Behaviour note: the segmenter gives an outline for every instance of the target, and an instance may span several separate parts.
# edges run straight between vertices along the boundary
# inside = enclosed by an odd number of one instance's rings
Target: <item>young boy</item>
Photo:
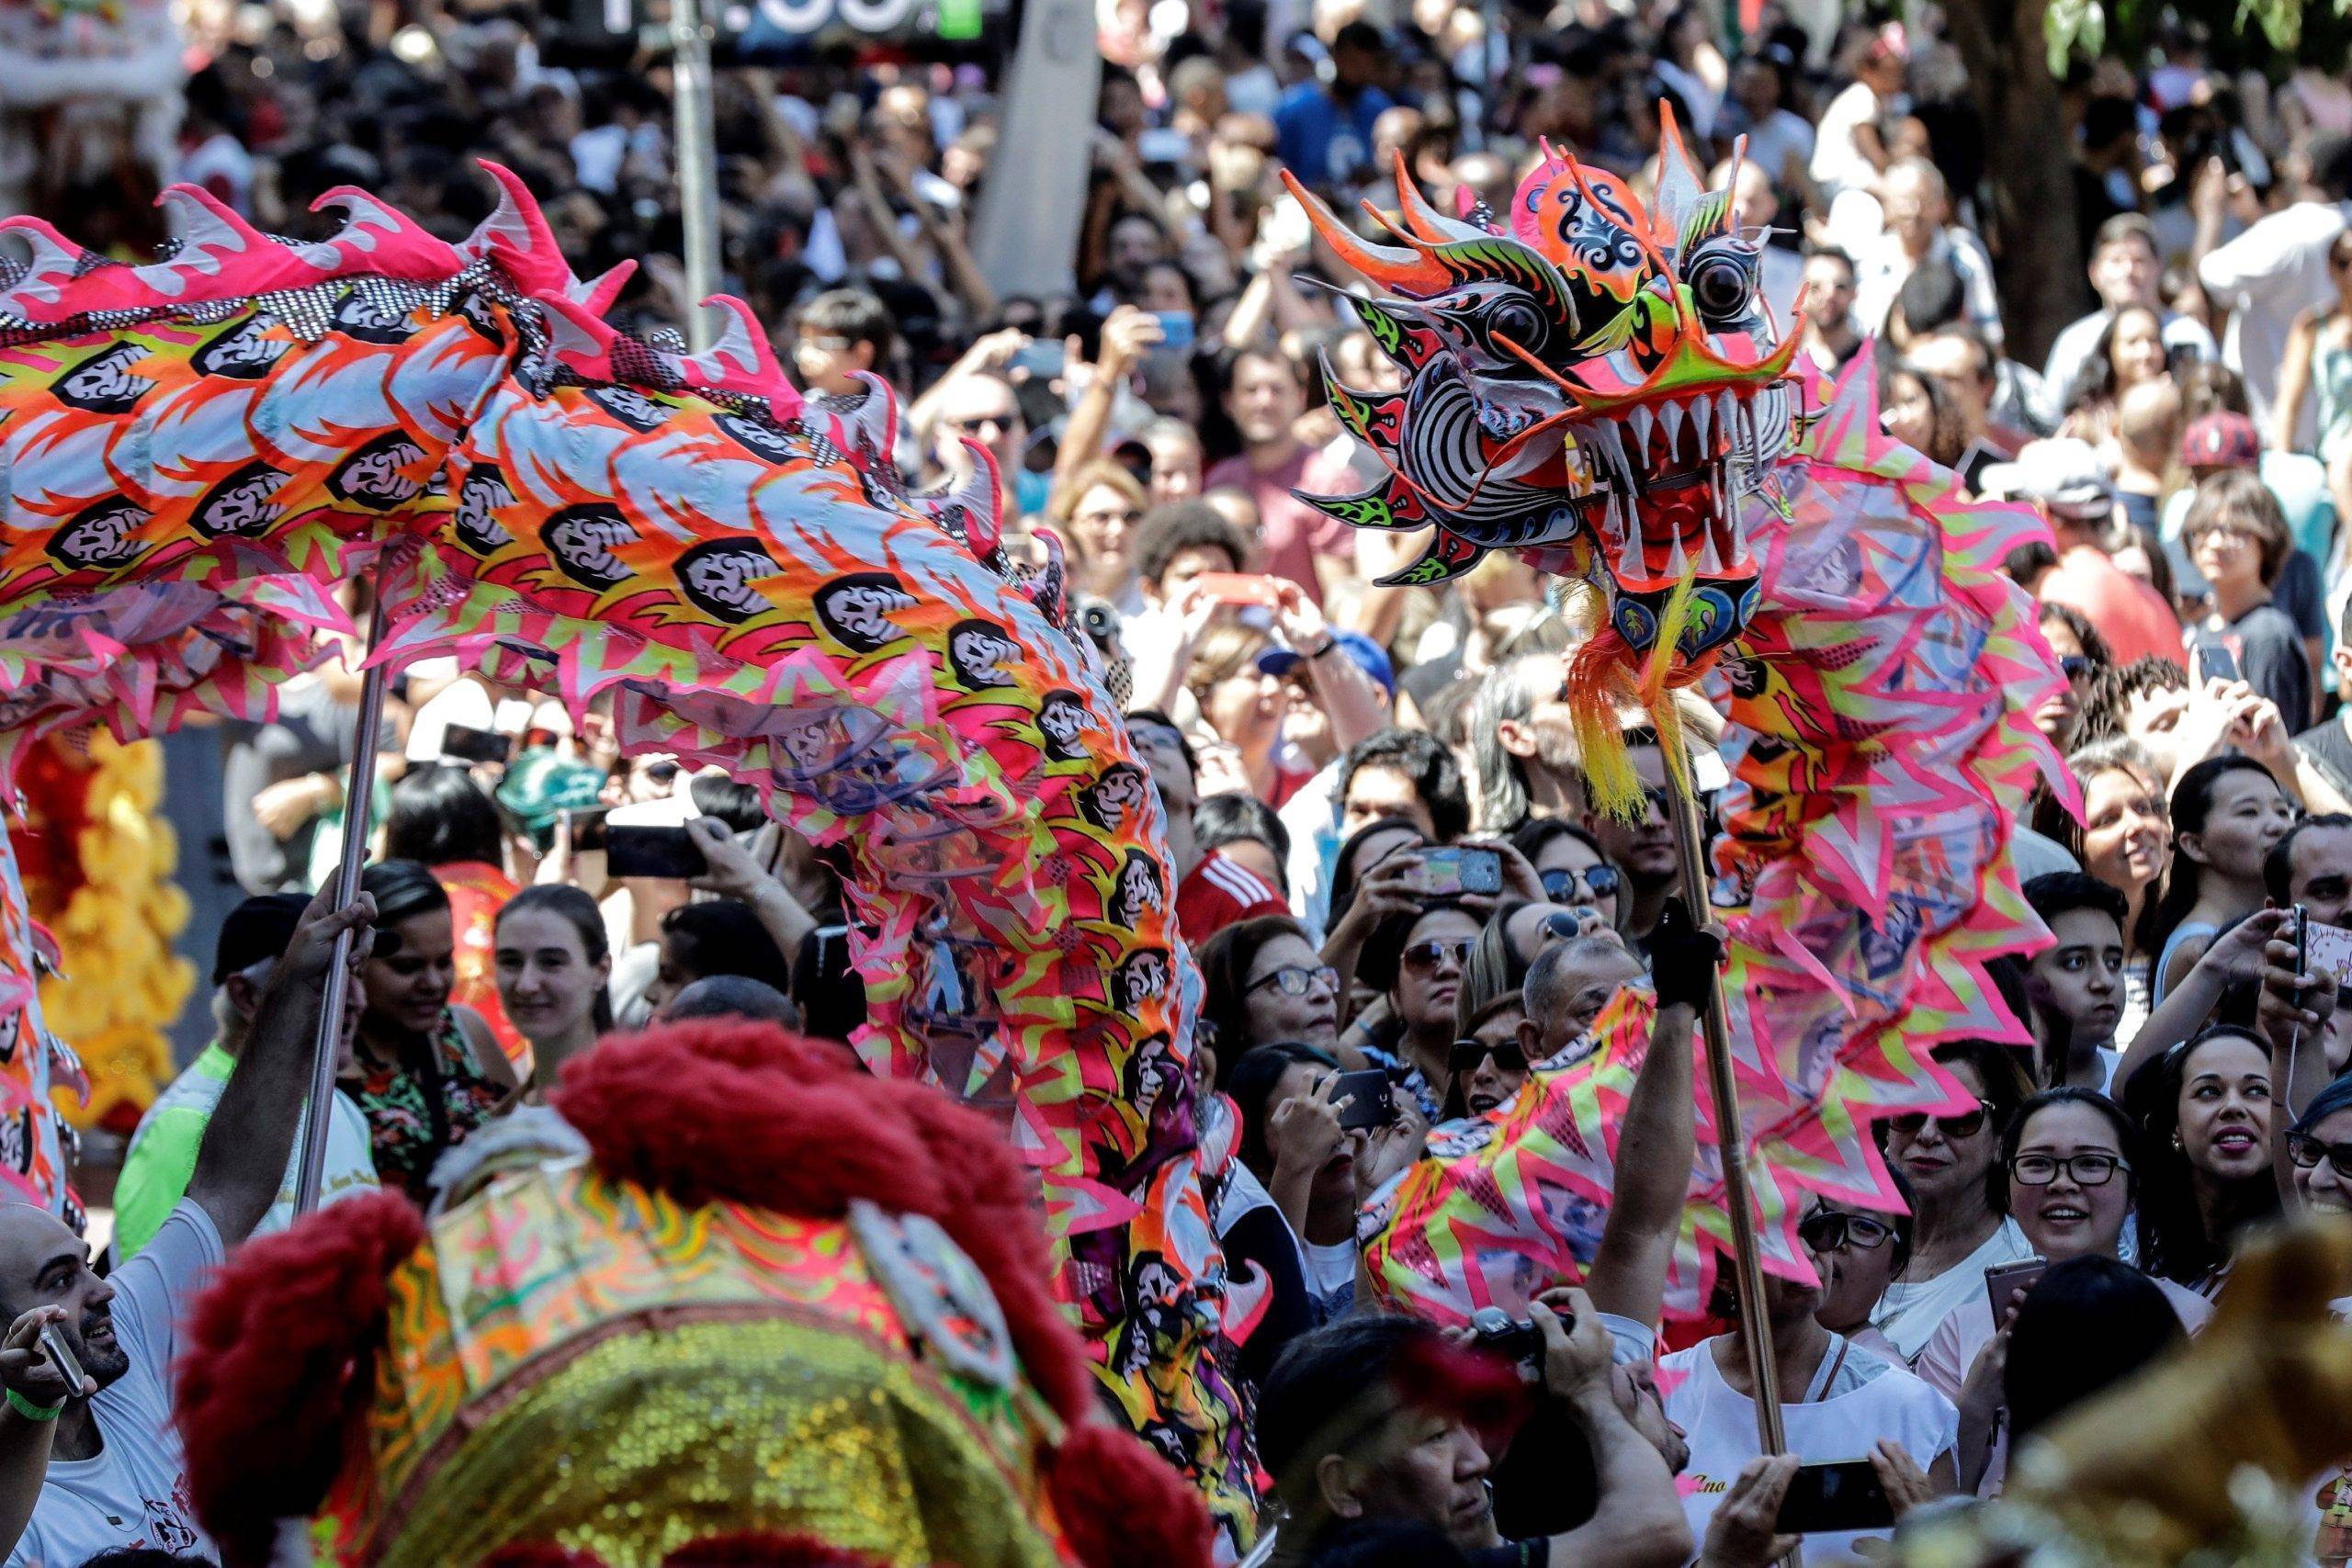
[[[2119,1056],[2113,1043],[2123,998],[2125,897],[2120,890],[2078,871],[2034,876],[2024,886],[2026,900],[2053,933],[2053,944],[2032,958],[2028,972],[2032,1029],[2039,1045],[2037,1079],[2048,1088],[2064,1082],[2105,1091]]]

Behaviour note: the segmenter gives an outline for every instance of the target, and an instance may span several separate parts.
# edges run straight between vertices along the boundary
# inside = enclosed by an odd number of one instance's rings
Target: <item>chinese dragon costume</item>
[[[1728,190],[1703,190],[1668,113],[1653,194],[1547,149],[1505,215],[1443,216],[1396,170],[1401,211],[1363,238],[1293,182],[1327,244],[1387,295],[1341,299],[1405,376],[1393,395],[1332,389],[1334,412],[1376,458],[1380,481],[1357,494],[1303,499],[1360,527],[1427,530],[1428,550],[1388,582],[1442,582],[1498,548],[1594,591],[1600,627],[1569,662],[1566,689],[1596,807],[1627,812],[1646,804],[1620,733],[1620,714],[1645,709],[1670,760],[1683,750],[1673,691],[1690,687],[1727,718],[1713,901],[1732,939],[1725,989],[1741,1124],[1717,1127],[1701,1083],[1701,1150],[1668,1300],[1673,1312],[1702,1313],[1729,1236],[1722,1170],[1726,1147],[1748,1161],[1766,1269],[1811,1279],[1794,1228],[1810,1190],[1890,1210],[1900,1206],[1869,1131],[1873,1119],[1959,1098],[1928,1053],[1946,1039],[2024,1039],[1983,968],[1987,958],[2041,946],[2047,934],[2024,903],[2006,845],[2039,776],[2070,787],[2030,716],[2061,675],[2002,559],[2043,526],[2030,511],[1964,502],[1951,476],[1882,433],[1867,354],[1834,386],[1799,362],[1759,296],[1759,239],[1733,228]],[[1389,1303],[1449,1323],[1579,1277],[1610,1194],[1615,1128],[1647,1034],[1647,999],[1630,993],[1595,1027],[1600,1047],[1483,1118],[1433,1133],[1430,1155],[1367,1217],[1374,1288]]]

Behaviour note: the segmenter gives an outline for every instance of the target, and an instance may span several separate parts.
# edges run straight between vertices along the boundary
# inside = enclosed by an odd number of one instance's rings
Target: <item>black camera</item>
[[[1544,1356],[1544,1343],[1541,1332],[1530,1319],[1514,1319],[1500,1308],[1489,1306],[1477,1309],[1470,1318],[1476,1344],[1482,1350],[1516,1364],[1539,1365]]]

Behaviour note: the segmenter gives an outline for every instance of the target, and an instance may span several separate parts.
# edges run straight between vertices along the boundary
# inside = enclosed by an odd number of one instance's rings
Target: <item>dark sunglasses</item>
[[[1834,1211],[1819,1211],[1803,1219],[1797,1227],[1800,1239],[1812,1250],[1825,1252],[1846,1250],[1849,1247],[1871,1251],[1886,1244],[1896,1233],[1894,1224],[1873,1217]]]
[[[1499,1070],[1508,1073],[1524,1073],[1529,1067],[1523,1049],[1515,1041],[1489,1044],[1475,1039],[1463,1039],[1453,1043],[1449,1053],[1449,1069],[1454,1077],[1461,1077],[1476,1071],[1481,1062],[1491,1057]]]
[[[1448,959],[1458,968],[1465,964],[1473,945],[1469,939],[1425,941],[1405,947],[1400,956],[1406,966],[1423,971],[1433,971]]]
[[[681,764],[673,761],[664,761],[647,765],[644,770],[645,778],[655,784],[665,784],[676,779],[681,770]]]
[[[2064,655],[2060,657],[2060,667],[2065,678],[2070,682],[2081,679],[2091,672],[2092,665],[2088,657],[2084,655]]]
[[[1617,868],[1605,864],[1594,864],[1580,872],[1562,869],[1541,872],[1539,880],[1548,897],[1557,902],[1572,904],[1589,902],[1611,897],[1621,889],[1622,880]]]
[[[2298,1168],[2307,1169],[2315,1168],[2324,1157],[2337,1177],[2352,1181],[2352,1144],[2325,1144],[2307,1134],[2290,1133],[2287,1140],[2287,1153],[2291,1163]]]
[[[1984,1129],[1991,1107],[1989,1102],[1979,1100],[1974,1110],[1956,1115],[1934,1117],[1941,1136],[1947,1140],[1972,1137]],[[1907,1136],[1915,1136],[1923,1130],[1928,1117],[1923,1112],[1906,1112],[1887,1119],[1892,1129]]]
[[[1339,987],[1339,973],[1331,966],[1288,965],[1277,969],[1249,984],[1246,992],[1254,992],[1270,986],[1276,987],[1286,996],[1300,997],[1308,995],[1318,983],[1329,993],[1336,994]]]

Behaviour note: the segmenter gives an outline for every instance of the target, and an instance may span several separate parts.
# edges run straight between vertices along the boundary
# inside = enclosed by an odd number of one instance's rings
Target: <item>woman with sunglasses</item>
[[[2167,1051],[2154,1069],[2139,1071],[2126,1085],[2124,1103],[2143,1132],[2136,1262],[2147,1272],[2211,1297],[2226,1280],[2230,1254],[2239,1233],[2277,1214],[2281,1201],[2272,1166],[2273,1111],[2270,1047],[2253,1031],[2225,1024],[2211,1028]]]
[[[2065,682],[2045,698],[2033,716],[2036,728],[2054,745],[2064,750],[2068,744],[2082,710],[2082,699],[2094,671],[2109,666],[2113,660],[2106,641],[2087,616],[2069,605],[2043,602],[2038,611],[2038,627],[2058,659]]]
[[[1535,959],[1555,943],[1606,930],[1592,910],[1578,911],[1565,906],[1510,897],[1498,904],[1475,941],[1457,1002],[1456,1035],[1467,1033],[1469,1018],[1503,996],[1520,991]]]
[[[1609,861],[1591,833],[1560,818],[1530,818],[1511,834],[1511,842],[1534,867],[1547,900],[1572,908],[1590,907],[1611,929],[1621,929],[1624,901],[1620,870]]]
[[[1956,1413],[1951,1402],[1911,1373],[1897,1358],[1885,1357],[1825,1327],[1818,1318],[1825,1288],[1772,1275],[1765,1280],[1764,1299],[1788,1452],[1807,1463],[1869,1459],[1889,1495],[1897,1500],[1955,1491]],[[1756,1384],[1743,1334],[1730,1331],[1657,1359],[1667,1416],[1685,1434],[1690,1454],[1678,1482],[1692,1532],[1703,1539],[1713,1515],[1743,1469],[1759,1451],[1754,1398]],[[1808,1534],[1804,1540],[1807,1562],[1849,1562],[1860,1537],[1892,1533],[1884,1530]],[[1736,1316],[1736,1295],[1725,1287],[1715,1297],[1719,1314]],[[1835,1260],[1816,1250],[1812,1258],[1816,1274],[1826,1279]]]
[[[1204,981],[1203,1017],[1216,1053],[1218,1070],[1213,1081],[1220,1088],[1241,1055],[1254,1047],[1293,1042],[1335,1056],[1338,1050],[1338,975],[1324,963],[1301,925],[1291,917],[1269,915],[1241,920],[1218,931],[1201,947],[1197,955]]]
[[[2075,1085],[2047,1089],[2025,1102],[2003,1135],[1989,1190],[1997,1207],[2016,1220],[2038,1257],[2052,1266],[2083,1257],[2120,1259],[2123,1235],[2136,1195],[2139,1132],[2121,1107],[2103,1094]],[[1958,1403],[1962,1415],[1961,1480],[1971,1491],[2003,1471],[1996,1450],[2005,1343],[1990,1294],[1982,1289],[1952,1310],[1916,1363],[1918,1375]],[[2155,1280],[2187,1331],[2195,1332],[2211,1316],[2211,1305],[2192,1291],[2168,1280]],[[2013,1303],[1997,1303],[2004,1322]]]
[[[1448,1122],[1482,1115],[1510,1102],[1527,1079],[1530,1064],[1522,1043],[1523,1001],[1520,992],[1509,991],[1493,998],[1465,1021],[1461,1037],[1454,1041],[1449,1053],[1447,1086],[1440,1120]]]
[[[1815,1258],[1825,1264],[1823,1301],[1815,1316],[1823,1326],[1895,1362],[1901,1358],[1869,1320],[1886,1287],[1908,1260],[1913,1227],[1910,1187],[1897,1168],[1889,1167],[1889,1176],[1907,1212],[1890,1214],[1821,1197],[1798,1226],[1798,1236]]]
[[[2264,906],[2266,892],[2261,863],[2268,850],[2293,824],[2297,811],[2267,768],[2251,757],[2232,754],[2204,759],[2182,773],[2171,795],[2169,811],[2174,831],[2174,852],[2165,893],[2151,920],[2149,938],[2158,950],[2152,972],[2153,1001],[2160,1006],[2170,987],[2184,978],[2220,931]]]
[[[1380,993],[1399,1031],[1395,1056],[1403,1072],[1403,1085],[1425,1115],[1434,1120],[1442,1109],[1442,1089],[1447,1078],[1452,1043],[1456,1037],[1456,1004],[1470,954],[1481,925],[1480,914],[1460,900],[1435,898],[1383,919],[1364,942],[1357,971],[1360,981]]]
[[[1935,1115],[1910,1111],[1879,1122],[1883,1156],[1909,1179],[1915,1195],[1915,1239],[1905,1267],[1888,1287],[1873,1320],[1905,1359],[1916,1359],[1944,1318],[1973,1292],[1982,1292],[1984,1270],[2032,1255],[2021,1229],[1990,1203],[1990,1174],[1995,1169],[1999,1131],[2031,1089],[2029,1079],[2007,1049],[1985,1041],[1958,1041],[1937,1046],[1931,1054],[1970,1101],[1963,1109]]]

